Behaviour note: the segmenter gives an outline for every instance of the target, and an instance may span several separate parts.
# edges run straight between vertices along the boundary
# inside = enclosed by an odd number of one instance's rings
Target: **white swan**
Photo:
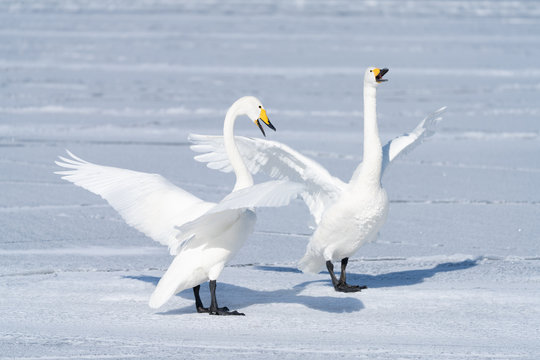
[[[55,164],[71,170],[57,172],[65,179],[103,197],[129,224],[153,239],[169,247],[171,254],[176,256],[159,282],[148,304],[153,308],[159,308],[173,295],[187,288],[193,288],[197,311],[220,315],[244,315],[236,311],[229,311],[226,307],[218,308],[215,292],[217,279],[227,262],[235,255],[253,229],[256,218],[253,207],[262,206],[284,206],[302,189],[301,185],[284,181],[272,181],[253,185],[253,180],[242,159],[235,144],[233,129],[236,118],[241,115],[247,115],[263,131],[260,120],[274,130],[260,101],[254,97],[249,96],[238,99],[228,110],[224,122],[224,146],[230,166],[236,174],[236,183],[232,192],[219,203],[206,202],[174,185],[159,175],[139,172],[89,163],[68,152],[71,158],[62,158]],[[204,308],[199,295],[200,283],[210,280],[211,304],[209,309]]]
[[[241,137],[237,137],[237,144],[248,167],[253,174],[262,171],[272,177],[299,182],[306,185],[302,196],[315,220],[317,227],[308,244],[306,253],[299,263],[300,270],[311,272],[319,272],[326,265],[336,291],[350,292],[362,290],[363,286],[351,286],[346,283],[346,268],[349,256],[353,255],[362,244],[374,239],[386,219],[388,208],[388,199],[385,191],[381,185],[381,179],[386,168],[399,155],[409,151],[426,137],[434,133],[435,124],[440,120],[444,107],[431,114],[421,121],[411,133],[397,137],[382,147],[379,137],[376,113],[376,90],[388,70],[371,67],[366,70],[364,79],[364,157],[348,184],[331,175],[318,163],[304,156],[283,144],[277,142]],[[194,151],[206,153],[195,157],[197,161],[208,162],[209,167],[224,171],[228,171],[222,138],[197,135],[190,135]],[[341,260],[341,274],[338,280],[334,274],[332,261]]]

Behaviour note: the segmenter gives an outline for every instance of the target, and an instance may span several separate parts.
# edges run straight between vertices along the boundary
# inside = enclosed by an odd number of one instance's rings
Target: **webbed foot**
[[[209,314],[212,315],[219,315],[223,316],[232,315],[241,316],[245,316],[245,314],[243,313],[241,313],[235,310],[233,311],[228,311],[230,310],[226,307],[222,307],[224,308],[218,308],[218,310],[216,311],[209,311]]]
[[[349,284],[342,282],[340,282],[334,287],[337,292],[358,292],[362,290],[367,289],[367,286],[363,285],[362,286],[356,285],[349,285]]]
[[[210,313],[209,308],[204,307],[200,306],[202,307],[197,307],[197,312],[200,313]],[[217,311],[221,311],[225,312],[229,311],[229,308],[227,307],[222,307],[217,309],[219,310]]]

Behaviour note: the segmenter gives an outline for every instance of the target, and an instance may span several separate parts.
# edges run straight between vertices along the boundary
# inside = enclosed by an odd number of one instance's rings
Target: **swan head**
[[[364,82],[365,85],[369,85],[374,87],[378,86],[381,82],[383,82],[387,81],[387,79],[383,79],[383,76],[390,70],[386,68],[381,69],[374,67],[369,67],[366,71],[365,73]]]
[[[261,121],[272,130],[276,131],[275,127],[272,125],[260,100],[255,97],[251,96],[245,96],[236,101],[233,105],[237,107],[237,115],[247,115],[260,129],[264,136],[266,136],[264,129],[262,126]]]

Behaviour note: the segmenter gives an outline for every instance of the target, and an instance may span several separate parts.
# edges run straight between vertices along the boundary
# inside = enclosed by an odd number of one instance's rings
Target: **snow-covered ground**
[[[192,1],[136,0],[4,1],[0,3],[0,359],[115,359],[242,358],[489,359],[538,359],[540,346],[540,1]],[[436,136],[394,165],[383,180],[391,201],[390,214],[377,242],[364,246],[350,262],[350,283],[366,284],[370,289],[354,294],[334,293],[328,274],[306,275],[295,269],[311,233],[307,208],[299,200],[286,208],[259,211],[256,232],[218,280],[218,298],[222,304],[246,313],[245,317],[213,317],[195,313],[191,290],[181,293],[156,312],[147,306],[149,295],[172,259],[164,248],[127,226],[103,200],[58,178],[53,160],[67,148],[88,161],[160,174],[204,199],[217,200],[230,191],[234,177],[209,170],[193,160],[186,138],[189,132],[220,134],[225,111],[236,98],[249,94],[260,97],[278,131],[268,135],[314,158],[346,181],[362,157],[362,74],[369,65],[389,67],[388,82],[378,88],[379,123],[383,142],[414,127],[424,115],[446,104],[449,108]],[[237,122],[238,134],[259,136],[258,130],[246,121]],[[208,303],[208,286],[203,285],[202,298]]]

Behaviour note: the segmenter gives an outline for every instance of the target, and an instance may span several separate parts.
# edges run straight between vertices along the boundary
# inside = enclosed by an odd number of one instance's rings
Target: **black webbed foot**
[[[212,315],[218,315],[225,316],[232,315],[241,316],[245,316],[245,314],[243,313],[241,313],[235,310],[233,311],[228,311],[230,310],[226,307],[222,308],[220,308],[216,311],[209,311],[209,314]],[[227,310],[222,310],[225,309]]]
[[[341,274],[339,280],[336,277],[334,271],[334,267],[330,259],[326,263],[327,268],[331,277],[334,287],[335,291],[340,292],[358,292],[364,289],[367,289],[367,286],[350,285],[346,283],[346,269],[348,262],[348,257],[346,257],[341,260]]]
[[[197,307],[197,312],[200,313],[210,313],[209,308],[204,307],[200,306],[202,307]],[[229,311],[229,308],[227,307],[222,307],[217,310],[225,312]]]
[[[218,305],[216,297],[216,280],[210,280],[209,284],[211,297],[211,304],[209,310],[209,314],[212,315],[238,315],[243,316],[246,314],[235,311],[231,311],[226,307],[221,307],[223,308],[218,307]]]
[[[358,292],[362,290],[367,289],[367,286],[363,285],[362,286],[354,285],[350,285],[346,283],[342,282],[340,282],[334,287],[337,292]]]

